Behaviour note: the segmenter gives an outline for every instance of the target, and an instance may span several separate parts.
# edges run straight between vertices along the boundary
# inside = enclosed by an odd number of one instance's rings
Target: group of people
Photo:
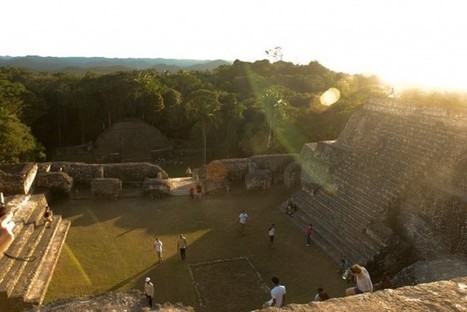
[[[187,240],[184,234],[180,234],[177,243],[177,248],[179,251],[181,258],[183,262],[186,258],[186,250],[188,245]],[[158,263],[161,263],[163,260],[163,249],[164,251],[163,242],[157,236],[153,244],[153,248],[155,251],[158,258]]]
[[[152,307],[154,295],[154,286],[151,281],[150,277],[146,277],[144,287],[144,293],[148,301],[149,306]],[[177,248],[179,251],[182,261],[186,260],[186,250],[188,245],[187,240],[184,234],[180,234],[177,243]],[[155,250],[157,257],[157,263],[161,263],[163,260],[164,243],[157,236],[153,244],[153,249]]]
[[[365,293],[380,289],[390,288],[390,279],[386,274],[382,281],[374,286],[367,270],[358,264],[352,264],[346,259],[342,259],[339,272],[344,280],[351,281],[353,280],[357,283],[355,287],[346,288],[346,296]],[[273,285],[270,292],[271,299],[264,304],[264,306],[282,307],[285,303],[286,287],[281,285],[278,277],[272,277],[272,283]],[[186,257],[187,239],[183,234],[180,234],[177,245],[182,261],[184,261]],[[244,209],[238,217],[240,228],[240,235],[245,236],[245,228],[250,216]],[[145,294],[151,307],[154,293],[154,287],[148,276],[145,282]],[[154,243],[154,248],[158,257],[158,263],[162,262],[163,258],[163,242],[157,237]],[[311,246],[312,242],[313,225],[309,223],[304,230],[306,241],[306,246]],[[321,287],[319,287],[313,301],[324,301],[330,298],[327,292]],[[273,247],[276,230],[274,222],[268,229],[269,242],[269,246]]]
[[[200,183],[197,183],[196,186],[194,186],[192,185],[189,190],[190,195],[191,199],[201,199],[202,197],[202,187]]]

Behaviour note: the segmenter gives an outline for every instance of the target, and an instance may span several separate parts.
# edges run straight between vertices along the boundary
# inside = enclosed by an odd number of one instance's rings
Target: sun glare
[[[330,106],[337,102],[339,100],[340,96],[340,91],[336,88],[331,88],[326,91],[320,96],[320,102],[321,104],[326,106]]]

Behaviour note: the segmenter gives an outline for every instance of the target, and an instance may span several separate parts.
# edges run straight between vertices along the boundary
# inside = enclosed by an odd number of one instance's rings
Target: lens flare
[[[323,93],[320,97],[320,100],[321,104],[326,106],[330,106],[338,101],[340,97],[340,91],[336,88],[329,88],[328,90]]]

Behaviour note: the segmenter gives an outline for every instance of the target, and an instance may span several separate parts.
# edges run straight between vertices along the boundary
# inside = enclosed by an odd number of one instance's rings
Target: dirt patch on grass
[[[259,307],[269,292],[267,285],[263,281],[261,276],[250,261],[245,257],[230,259],[223,259],[190,265],[190,272],[192,276],[194,286],[197,290],[200,307],[207,311],[223,311],[227,312],[248,311],[253,310]],[[246,301],[241,298],[257,298],[255,305],[255,300],[250,300]]]

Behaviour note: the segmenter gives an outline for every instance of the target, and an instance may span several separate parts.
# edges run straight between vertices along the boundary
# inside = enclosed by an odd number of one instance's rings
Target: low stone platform
[[[49,283],[51,279],[70,225],[69,221],[65,220],[59,215],[54,215],[50,228],[45,228],[43,215],[47,202],[45,195],[18,195],[6,198],[6,205],[12,208],[14,215],[13,221],[15,225],[14,229],[15,239],[5,253],[0,256],[0,311],[23,311],[43,302]]]

